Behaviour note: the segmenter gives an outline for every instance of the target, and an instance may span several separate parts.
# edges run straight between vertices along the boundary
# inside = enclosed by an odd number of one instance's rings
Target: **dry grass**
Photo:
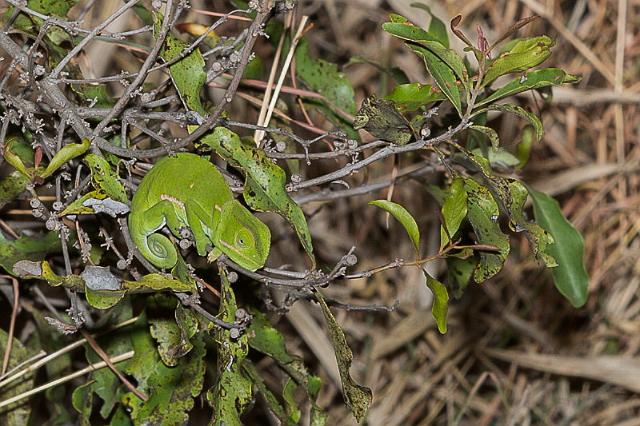
[[[463,299],[453,304],[448,335],[439,336],[430,317],[430,301],[418,271],[403,269],[327,291],[345,300],[363,300],[389,304],[400,299],[400,309],[397,313],[368,315],[347,314],[339,317],[357,349],[353,373],[374,390],[375,399],[367,423],[378,425],[436,424],[441,425],[640,425],[640,225],[640,116],[638,110],[640,103],[640,0],[585,0],[498,0],[492,1],[454,0],[431,2],[434,11],[451,17],[462,11],[467,32],[473,39],[478,24],[491,36],[502,32],[518,19],[536,13],[544,17],[522,31],[522,35],[549,34],[558,39],[550,64],[584,76],[581,84],[556,91],[553,102],[543,105],[539,98],[532,104],[541,108],[547,136],[536,148],[523,177],[556,196],[566,214],[585,236],[586,260],[591,277],[589,301],[585,307],[576,311],[556,293],[548,276],[529,256],[526,241],[519,241],[502,273],[487,284],[471,287]],[[403,68],[413,78],[423,78],[421,63],[379,29],[389,10],[407,14],[411,1],[358,0],[352,1],[324,0],[307,7],[317,28],[309,35],[319,47],[338,59],[358,55]],[[338,253],[353,242],[357,243],[366,268],[411,253],[402,233],[388,233],[364,207],[367,197],[334,203],[330,212],[321,212],[312,222],[327,254]],[[438,240],[433,204],[414,183],[395,187],[394,199],[423,214],[420,224],[432,243]],[[345,68],[360,96],[381,91],[378,71],[362,64]],[[354,422],[343,405],[337,388],[327,390],[321,402],[330,403],[332,424],[350,424]],[[503,120],[500,130],[502,141],[510,141],[520,123]],[[393,166],[390,162],[371,171],[370,179],[390,173]],[[334,218],[351,208],[356,213],[352,221],[336,223]],[[415,21],[422,15],[414,11],[410,15]]]

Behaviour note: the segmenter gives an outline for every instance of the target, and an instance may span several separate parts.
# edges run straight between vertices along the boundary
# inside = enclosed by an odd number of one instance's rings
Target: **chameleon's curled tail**
[[[141,236],[140,241],[134,241],[144,257],[157,267],[163,269],[172,268],[177,262],[177,252],[175,247],[168,238],[158,233],[156,233],[146,236]]]

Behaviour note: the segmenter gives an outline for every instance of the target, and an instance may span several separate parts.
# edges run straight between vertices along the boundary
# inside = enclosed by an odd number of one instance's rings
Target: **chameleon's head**
[[[269,228],[240,203],[236,200],[230,200],[223,204],[220,210],[215,213],[220,218],[214,234],[213,244],[233,261],[244,268],[254,271],[263,267],[268,256],[271,242],[271,237]]]

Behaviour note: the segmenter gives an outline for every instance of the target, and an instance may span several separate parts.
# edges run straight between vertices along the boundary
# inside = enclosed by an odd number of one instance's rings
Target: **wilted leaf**
[[[181,425],[188,422],[188,412],[194,407],[194,398],[201,394],[206,366],[204,360],[204,356],[206,352],[203,336],[197,334],[192,340],[194,346],[190,353],[180,359],[175,367],[167,367],[161,360],[147,326],[146,314],[142,313],[130,334],[135,355],[127,364],[124,369],[126,373],[131,375],[137,380],[137,388],[150,397],[147,401],[143,401],[131,392],[126,393],[121,399],[129,411],[134,424],[156,424]]]
[[[533,71],[515,79],[498,89],[489,96],[477,102],[475,106],[478,107],[482,106],[502,98],[533,89],[538,89],[565,83],[573,83],[579,81],[579,77],[567,73],[563,70],[556,68],[546,68],[539,70]]]
[[[103,213],[110,215],[112,218],[129,212],[131,208],[127,204],[109,198],[107,194],[101,190],[96,190],[90,192],[75,200],[64,209],[58,213],[59,217],[70,215],[79,215]]]
[[[21,400],[0,409],[0,424],[11,426],[28,425],[31,411],[31,406],[23,400]],[[33,374],[28,374],[0,390],[0,402],[27,391],[34,387]],[[19,340],[14,337],[12,344],[12,350],[9,359],[8,370],[10,370],[28,359],[32,356]],[[3,356],[7,349],[9,338],[8,333],[0,328],[0,352]]]
[[[423,47],[415,45],[408,45],[408,47],[421,57],[423,58],[426,68],[431,75],[442,92],[454,106],[461,117],[462,115],[461,96],[456,81],[456,77],[450,67],[440,58],[429,50]]]
[[[337,107],[343,111],[353,115],[356,111],[355,95],[352,85],[343,73],[339,72],[336,65],[321,59],[315,59],[310,56],[308,42],[303,39],[299,43],[295,53],[296,73],[297,77],[310,89],[323,95],[329,102],[329,107]]]
[[[431,276],[423,269],[426,279],[426,284],[431,291],[433,295],[432,310],[432,314],[436,322],[438,329],[441,334],[445,334],[447,330],[447,321],[446,323],[447,316],[449,296],[445,285]]]
[[[441,91],[429,85],[418,83],[409,83],[395,86],[390,94],[384,97],[388,100],[393,101],[399,110],[414,111],[433,102],[447,99]]]
[[[473,228],[477,238],[477,243],[494,246],[498,249],[498,252],[488,251],[480,251],[480,260],[474,272],[474,280],[478,283],[482,283],[493,276],[500,271],[509,252],[509,239],[502,231],[498,223],[499,213],[499,209],[497,204],[489,191],[486,187],[480,185],[471,179],[465,179],[465,188],[468,195],[468,212],[467,216]]]
[[[247,332],[239,335],[232,335],[233,331],[238,332],[238,330],[230,330],[219,328],[215,331],[217,346],[217,372],[216,383],[207,393],[207,400],[213,408],[213,416],[209,425],[224,426],[222,425],[238,426],[242,424],[240,417],[252,399],[252,381],[243,374],[242,365],[249,351]],[[236,321],[237,307],[234,294],[226,274],[226,270],[221,267],[219,271],[221,282],[220,311],[218,316],[221,320],[231,323]]]
[[[204,70],[205,62],[201,53],[196,47],[193,51],[169,67],[172,80],[183,102],[188,109],[196,112],[203,117],[207,114],[203,106],[200,97],[200,93],[206,81],[207,76]],[[165,43],[161,51],[160,55],[164,61],[169,62],[181,57],[189,46],[189,44],[179,39],[169,32],[165,39]],[[162,16],[158,13],[154,13],[154,36],[156,36],[160,30],[162,20]]]
[[[414,135],[414,133],[406,118],[399,112],[392,101],[381,99],[371,96],[363,101],[362,105],[355,117],[353,124],[354,129],[365,129],[374,136],[382,140],[401,145],[408,143]]]
[[[551,47],[555,44],[554,40],[547,36],[540,36],[517,40],[507,45],[505,51],[502,53],[489,64],[481,86],[486,86],[492,82],[498,77],[505,74],[526,71],[531,68],[536,66],[545,61],[551,55]]]
[[[498,133],[493,129],[489,127],[476,125],[469,126],[469,128],[479,132],[483,134],[489,138],[491,144],[493,149],[497,149],[500,143]]]
[[[7,240],[0,232],[0,266],[5,269],[7,273],[14,275],[13,268],[14,264],[21,260],[38,261],[43,259],[47,254],[60,252],[61,248],[60,238],[57,232],[53,231],[38,237],[23,236],[13,241]]]
[[[411,214],[402,206],[393,202],[385,200],[375,200],[368,203],[370,204],[379,207],[388,212],[398,220],[405,229],[411,240],[417,253],[420,251],[420,232],[417,223]]]
[[[347,405],[358,422],[362,421],[365,417],[372,400],[372,393],[369,388],[359,385],[352,379],[349,372],[353,358],[352,352],[348,345],[344,334],[319,291],[315,291],[316,298],[322,309],[335,354],[341,379],[343,395]]]
[[[564,216],[556,200],[543,193],[527,187],[529,193],[533,199],[534,213],[536,221],[540,226],[550,233],[554,241],[548,249],[548,253],[555,258],[558,264],[552,271],[554,282],[560,293],[568,299],[574,307],[582,307],[586,302],[588,290],[589,277],[584,264],[584,243],[581,235]]]
[[[464,185],[464,179],[456,176],[447,191],[441,211],[444,222],[441,227],[440,238],[440,247],[443,248],[449,243],[449,236],[453,237],[457,232],[463,220],[467,214],[467,194]]]
[[[209,134],[202,139],[202,143],[210,147],[233,166],[242,170],[246,177],[246,187],[243,194],[246,202],[253,209],[259,211],[271,211],[279,214],[287,220],[294,228],[302,245],[312,262],[313,268],[315,268],[315,260],[310,232],[303,212],[299,205],[295,203],[286,190],[286,175],[283,169],[269,159],[262,150],[258,149],[254,146],[244,145],[237,134],[223,127],[216,127],[213,133]]]

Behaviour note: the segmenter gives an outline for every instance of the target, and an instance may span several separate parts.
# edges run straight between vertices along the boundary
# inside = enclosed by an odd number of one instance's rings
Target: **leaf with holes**
[[[299,205],[295,203],[286,190],[286,175],[284,170],[268,158],[263,150],[257,148],[253,145],[244,144],[238,135],[223,127],[216,127],[213,132],[202,138],[202,143],[208,146],[233,166],[241,170],[246,175],[246,186],[243,195],[245,200],[250,207],[257,211],[269,211],[277,213],[286,219],[293,227],[314,268],[315,264],[312,241],[304,213]]]
[[[468,209],[467,217],[476,235],[478,243],[496,247],[497,251],[483,251],[479,252],[480,260],[474,271],[474,279],[477,283],[481,283],[492,277],[500,271],[508,254],[510,249],[508,236],[503,233],[498,223],[499,213],[499,207],[488,189],[471,179],[465,178],[465,189],[468,195],[468,199],[467,203]]]

